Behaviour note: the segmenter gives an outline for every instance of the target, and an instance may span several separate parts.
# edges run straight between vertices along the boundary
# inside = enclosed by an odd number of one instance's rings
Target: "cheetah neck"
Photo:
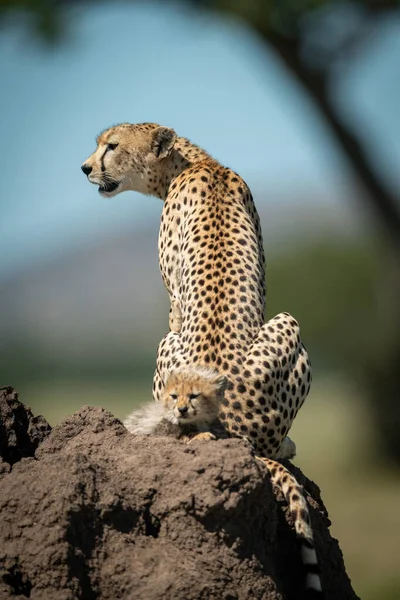
[[[180,137],[176,141],[171,157],[167,160],[158,180],[154,182],[154,189],[150,192],[165,201],[169,193],[170,188],[176,178],[184,171],[196,163],[206,160],[212,160],[208,153],[185,138]]]

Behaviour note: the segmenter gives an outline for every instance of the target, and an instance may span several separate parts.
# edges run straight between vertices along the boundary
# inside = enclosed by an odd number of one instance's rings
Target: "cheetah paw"
[[[287,435],[283,440],[281,445],[277,454],[277,458],[282,459],[291,459],[295,457],[296,455],[296,445]]]
[[[195,434],[189,439],[188,443],[192,443],[194,441],[205,441],[216,440],[216,436],[210,432],[200,432],[202,433]]]

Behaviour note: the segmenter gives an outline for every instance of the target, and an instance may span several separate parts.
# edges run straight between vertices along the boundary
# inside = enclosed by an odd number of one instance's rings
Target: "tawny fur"
[[[160,401],[167,372],[177,367],[200,365],[215,368],[230,381],[220,416],[230,434],[247,437],[261,456],[275,458],[297,412],[308,394],[311,380],[311,369],[307,353],[301,341],[298,323],[287,313],[282,313],[265,323],[265,264],[261,231],[258,215],[249,189],[241,177],[211,158],[209,154],[184,138],[178,137],[172,129],[151,123],[134,125],[121,124],[104,131],[97,139],[97,148],[83,166],[91,182],[97,184],[102,195],[110,197],[129,189],[157,196],[164,201],[159,240],[160,269],[171,300],[170,322],[171,330],[160,343],[154,380],[154,398]]]
[[[161,274],[170,297],[170,331],[159,344],[153,387],[154,400],[161,402],[167,373],[176,368],[187,369],[199,365],[215,368],[229,380],[219,416],[227,432],[248,439],[259,457],[274,458],[286,453],[281,447],[296,415],[308,394],[311,382],[311,367],[307,352],[301,340],[298,322],[289,313],[282,313],[265,323],[265,264],[260,223],[249,188],[240,176],[211,158],[209,154],[186,139],[177,136],[174,130],[151,123],[133,125],[123,124],[107,129],[98,137],[96,150],[82,167],[91,182],[97,184],[102,195],[110,197],[128,189],[156,196],[164,201],[159,238],[159,253]],[[301,519],[306,513],[297,509],[292,500],[291,510]]]
[[[215,370],[199,367],[188,370],[175,370],[168,375],[161,402],[150,402],[130,414],[124,421],[124,425],[131,433],[141,435],[157,434],[172,435],[185,441],[216,439],[215,434],[210,429],[216,430],[218,426],[222,429],[218,420],[218,416],[227,381],[225,377],[218,374]]]
[[[124,426],[133,434],[138,435],[148,435],[152,434],[163,419],[167,418],[165,408],[162,403],[149,402],[135,410],[128,415],[123,422]]]
[[[308,506],[306,501],[303,487],[299,484],[294,476],[281,464],[274,460],[256,456],[256,459],[262,463],[267,467],[269,476],[273,485],[280,489],[290,509],[296,533],[301,543],[301,556],[303,563],[306,576],[305,582],[306,586],[306,590],[310,590],[312,594],[312,598],[319,597],[323,597],[322,587],[320,577],[320,569],[315,549],[313,533]]]

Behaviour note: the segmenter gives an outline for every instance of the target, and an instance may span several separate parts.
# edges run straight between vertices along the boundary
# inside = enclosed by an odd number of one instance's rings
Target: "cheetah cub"
[[[162,396],[161,402],[150,402],[130,414],[124,421],[125,426],[132,434],[147,435],[151,434],[164,435],[172,435],[186,442],[190,442],[194,440],[209,440],[216,439],[216,435],[223,435],[224,430],[218,419],[218,415],[225,390],[227,386],[227,378],[221,375],[213,369],[201,367],[178,369],[171,372],[167,377]]]

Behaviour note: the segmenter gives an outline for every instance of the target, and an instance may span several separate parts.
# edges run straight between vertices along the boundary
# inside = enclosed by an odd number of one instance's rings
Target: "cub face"
[[[151,123],[146,123],[133,125],[125,123],[109,128],[99,135],[97,139],[97,148],[80,167],[91,183],[98,185],[99,193],[105,197],[112,197],[123,191],[130,190],[137,191],[145,194],[150,193],[154,188],[154,183],[162,174],[166,158],[170,156],[176,140],[176,134],[174,130]]]
[[[173,371],[167,376],[167,380],[164,388],[162,400],[168,412],[168,416],[173,423],[178,424],[211,423],[217,418],[225,389],[226,389],[228,382],[227,378],[219,375],[216,371],[210,369],[204,370],[204,374],[189,370]]]

